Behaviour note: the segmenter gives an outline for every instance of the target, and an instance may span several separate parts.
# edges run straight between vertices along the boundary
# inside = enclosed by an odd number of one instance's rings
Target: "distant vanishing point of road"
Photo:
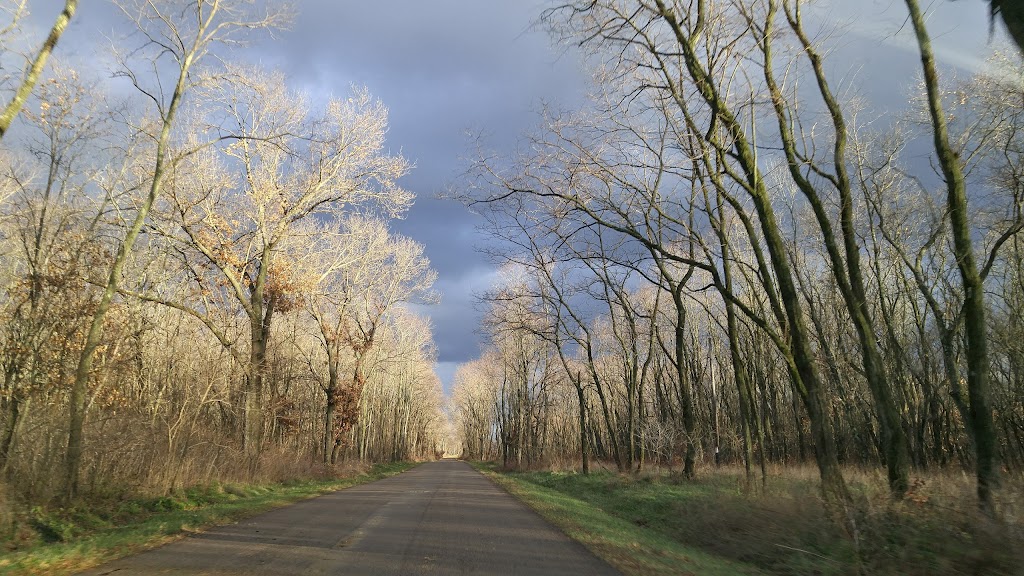
[[[401,475],[337,492],[266,513],[235,524],[215,528],[153,550],[107,564],[82,574],[119,576],[136,575],[538,575],[614,575],[619,573],[463,462],[448,460],[423,464]]]

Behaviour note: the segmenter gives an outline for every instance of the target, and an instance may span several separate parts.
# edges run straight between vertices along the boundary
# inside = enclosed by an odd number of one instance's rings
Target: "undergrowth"
[[[117,498],[94,498],[78,501],[69,506],[35,506],[19,511],[9,502],[0,502],[0,507],[16,511],[0,516],[4,523],[0,528],[0,574],[56,574],[73,572],[160,544],[189,533],[248,517],[273,508],[340,489],[394,475],[411,468],[413,463],[376,465],[364,471],[353,470],[344,477],[292,480],[270,484],[217,483],[180,489],[166,495]]]
[[[708,555],[773,574],[816,574],[841,576],[859,574],[898,575],[1024,575],[1024,533],[1016,505],[1019,495],[1004,489],[1002,519],[995,521],[977,512],[970,479],[960,475],[936,475],[917,478],[907,499],[892,501],[879,474],[851,471],[846,475],[855,500],[851,513],[858,526],[855,539],[844,533],[826,516],[813,475],[803,470],[779,469],[763,484],[748,488],[740,470],[711,470],[693,481],[655,471],[631,476],[605,471],[584,475],[571,472],[532,471],[522,472],[503,471],[501,475],[526,492],[542,489],[567,496],[574,502],[562,513],[580,515],[579,506],[589,506],[628,523],[622,529],[640,534],[654,533]],[[1008,480],[1007,486],[1021,485]]]

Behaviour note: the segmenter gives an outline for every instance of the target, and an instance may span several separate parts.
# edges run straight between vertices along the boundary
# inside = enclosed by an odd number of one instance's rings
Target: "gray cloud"
[[[571,103],[581,99],[583,80],[576,61],[552,48],[546,34],[530,29],[542,9],[538,3],[460,0],[348,3],[307,0],[293,30],[260,58],[285,70],[296,83],[315,93],[345,95],[351,83],[365,85],[390,108],[389,144],[417,164],[403,184],[418,194],[418,201],[404,220],[394,223],[394,230],[422,242],[434,267],[439,273],[438,289],[442,292],[442,304],[419,311],[431,315],[440,362],[450,367],[479,355],[479,317],[472,294],[486,288],[491,267],[475,249],[477,219],[457,202],[435,199],[435,195],[456,183],[468,151],[465,131],[480,130],[496,135],[498,150],[510,150],[518,135],[537,120],[533,112],[540,101]]]

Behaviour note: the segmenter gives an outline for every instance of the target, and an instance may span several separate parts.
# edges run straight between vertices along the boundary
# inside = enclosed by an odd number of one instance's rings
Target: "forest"
[[[823,498],[855,535],[855,495],[844,476],[853,470],[880,470],[895,501],[911,496],[918,478],[954,470],[971,474],[977,506],[988,516],[1014,515],[1014,498],[1000,491],[1019,484],[1024,463],[1024,266],[1024,178],[1024,73],[1017,47],[1008,47],[973,74],[959,72],[938,60],[921,2],[896,2],[918,68],[902,107],[876,109],[857,87],[885,79],[831,63],[844,38],[816,4],[786,0],[744,2],[587,0],[548,8],[541,20],[557,40],[585,51],[595,79],[591,97],[583,110],[548,109],[513,158],[479,152],[461,199],[486,218],[490,253],[503,275],[485,296],[490,347],[456,372],[451,409],[467,455],[525,469],[568,466],[586,472],[609,462],[620,474],[666,468],[688,479],[725,464],[742,465],[748,488],[759,484],[781,467],[812,463],[818,471]]]
[[[1024,67],[1018,45],[1001,46],[975,71],[950,65],[920,0],[892,3],[904,24],[892,39],[913,55],[914,71],[896,108],[873,101],[868,88],[895,81],[870,67],[850,66],[848,42],[826,3],[795,0],[566,0],[548,4],[535,23],[582,62],[591,78],[585,104],[570,109],[545,104],[513,154],[474,148],[450,195],[479,217],[497,281],[478,298],[484,311],[480,357],[457,366],[449,391],[442,387],[428,307],[441,299],[424,245],[391,230],[415,200],[403,184],[414,163],[389,147],[387,107],[362,86],[341,97],[317,97],[292,87],[288,71],[253,63],[246,48],[272,44],[295,20],[295,6],[252,0],[112,0],[120,15],[106,78],[61,59],[60,39],[81,6],[67,0],[43,39],[27,32],[28,0],[0,0],[0,383],[0,529],[13,514],[142,494],[156,496],[227,482],[258,484],[341,474],[345,467],[462,457],[493,474],[567,472],[592,495],[639,478],[667,479],[663,493],[736,472],[743,497],[769,496],[772,480],[813,468],[821,508],[866,563],[870,528],[861,478],[876,477],[892,510],[928,502],[920,489],[937,478],[968,478],[970,507],[987,526],[1019,535],[1024,443]],[[992,20],[1018,32],[1015,4],[992,1]]]
[[[0,463],[3,492],[15,508],[126,494],[167,494],[185,487],[226,481],[263,482],[322,474],[340,462],[386,462],[431,458],[443,447],[446,429],[441,384],[433,372],[435,354],[429,321],[410,306],[436,302],[435,275],[419,243],[389,231],[389,220],[404,215],[415,196],[397,183],[412,165],[385,145],[389,110],[362,87],[342,98],[319,101],[290,87],[284,72],[252,65],[230,55],[254,43],[269,42],[292,21],[294,10],[282,3],[256,3],[245,0],[117,1],[123,34],[113,39],[112,78],[89,76],[48,55],[79,6],[69,0],[41,47],[28,41],[21,25],[29,4],[20,0],[2,2],[5,102],[0,169]]]

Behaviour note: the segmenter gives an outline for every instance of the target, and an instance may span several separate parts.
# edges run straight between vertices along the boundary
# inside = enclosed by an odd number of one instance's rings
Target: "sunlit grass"
[[[477,464],[478,468],[500,485],[535,509],[544,517],[624,573],[637,575],[658,574],[671,575],[694,574],[703,576],[757,574],[763,573],[752,565],[714,556],[675,540],[661,530],[651,529],[651,524],[667,521],[672,509],[663,506],[669,495],[646,490],[637,491],[623,499],[616,475],[604,473],[588,475],[540,472],[518,473],[497,473],[492,466]],[[692,494],[693,487],[679,486],[677,494]]]
[[[798,468],[775,469],[765,486],[747,486],[741,471],[733,469],[706,470],[694,481],[654,471],[632,476],[603,471],[587,475],[547,471],[506,472],[487,464],[477,465],[495,481],[627,574],[811,574],[841,576],[859,574],[905,575],[1019,574],[1024,561],[1024,532],[1015,512],[998,522],[978,514],[970,481],[953,474],[937,474],[915,479],[914,488],[904,501],[892,501],[881,473],[850,470],[847,476],[855,501],[851,513],[857,525],[857,539],[851,538],[830,521],[819,499],[814,473]],[[1017,496],[1007,488],[1004,497],[1011,505]]]

